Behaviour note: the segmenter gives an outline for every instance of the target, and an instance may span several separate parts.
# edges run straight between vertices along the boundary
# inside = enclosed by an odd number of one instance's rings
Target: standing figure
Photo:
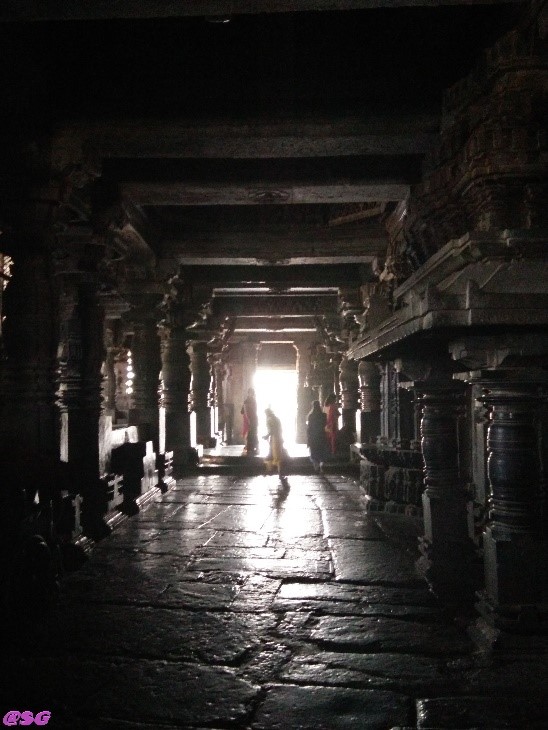
[[[330,450],[332,455],[335,455],[337,440],[339,411],[336,402],[336,395],[333,393],[327,396],[324,402],[324,409],[327,421],[325,428]]]
[[[265,461],[267,472],[275,469],[279,475],[282,482],[285,480],[284,471],[285,452],[283,442],[281,423],[279,419],[270,408],[265,409],[266,419],[267,435],[263,438],[268,440],[270,445],[269,453]]]
[[[329,447],[326,433],[327,417],[321,408],[320,401],[316,400],[312,403],[312,408],[307,417],[307,443],[310,453],[310,459],[316,472],[323,473],[323,462],[327,459],[329,451]]]
[[[256,454],[258,450],[258,420],[257,405],[254,388],[249,388],[248,393],[241,410],[243,417],[243,434],[246,444],[244,451],[245,454],[250,455]]]

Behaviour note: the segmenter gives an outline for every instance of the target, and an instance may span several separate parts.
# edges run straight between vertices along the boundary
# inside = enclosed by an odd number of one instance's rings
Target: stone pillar
[[[235,415],[233,369],[230,360],[225,365],[223,386],[223,407],[224,415],[223,442],[227,445],[231,445],[234,443]]]
[[[358,439],[362,444],[371,443],[375,443],[380,434],[380,419],[381,403],[380,382],[381,378],[377,364],[361,360],[358,365],[359,397],[360,405]]]
[[[93,268],[94,261],[102,249],[90,240],[81,251],[81,260],[66,269],[71,257],[58,262],[58,272],[60,276],[60,339],[58,351],[58,402],[61,422],[60,443],[61,459],[69,464],[74,479],[83,498],[82,511],[82,526],[85,534],[95,540],[111,532],[103,519],[107,508],[105,490],[100,480],[106,463],[108,447],[103,405],[102,388],[104,354],[103,339],[103,327],[104,313],[99,299],[96,276],[89,268]]]
[[[213,376],[211,381],[212,383],[212,390],[210,391],[209,402],[213,412],[213,422],[212,435],[223,441],[225,425],[225,400],[224,393],[225,387],[224,382],[226,374],[226,369],[220,353],[215,353],[210,356],[209,361]]]
[[[162,404],[165,420],[165,451],[174,451],[174,470],[178,471],[197,462],[196,450],[191,447],[190,416],[188,408],[191,375],[190,370],[190,360],[187,350],[187,333],[186,328],[187,320],[183,298],[184,284],[176,277],[170,281],[173,293],[165,297],[162,307],[165,315],[159,326],[161,340],[162,390]]]
[[[212,427],[211,411],[209,398],[212,379],[210,364],[208,358],[208,350],[207,343],[203,341],[198,341],[189,343],[188,348],[190,360],[191,379],[189,401],[189,409],[196,414],[196,443],[207,448],[214,446],[214,440],[211,435]]]
[[[330,392],[336,393],[337,402],[341,403],[342,399],[342,387],[340,373],[341,366],[343,362],[343,355],[339,352],[330,352],[331,374],[331,378],[332,388]]]
[[[380,388],[381,388],[381,442],[385,444],[395,445],[399,437],[400,430],[399,425],[400,421],[399,402],[399,375],[394,366],[393,362],[383,363]]]
[[[452,604],[472,601],[476,580],[473,564],[474,558],[473,545],[468,536],[467,514],[469,497],[460,471],[459,454],[460,443],[459,439],[460,423],[465,413],[465,386],[457,381],[447,380],[439,381],[434,380],[415,383],[422,408],[421,430],[425,480],[425,490],[423,495],[424,525],[425,534],[419,543],[422,555],[417,564],[418,569],[425,577],[436,594]]]
[[[356,441],[356,414],[358,406],[359,389],[358,372],[358,366],[356,362],[343,357],[340,364],[339,375],[342,418],[342,427],[339,433],[339,440],[342,445],[349,445]]]
[[[545,372],[524,372],[503,377],[501,373],[494,381],[484,382],[481,400],[488,409],[490,418],[487,437],[489,496],[489,523],[483,535],[485,584],[478,607],[483,618],[476,627],[491,645],[501,638],[501,630],[522,633],[545,633],[548,622],[548,549],[545,475],[546,471],[548,420],[548,379]]]
[[[127,318],[132,324],[133,333],[131,349],[135,376],[133,386],[133,397],[128,419],[129,426],[137,426],[139,441],[152,441],[155,453],[159,453],[159,396],[158,391],[160,370],[162,366],[160,348],[160,342],[155,311],[156,298],[141,303],[128,314]]]
[[[312,392],[308,385],[311,363],[310,343],[301,343],[297,345],[297,377],[298,381],[297,388],[297,412],[296,435],[297,443],[306,443],[306,419],[307,415],[310,410],[312,401]]]
[[[317,347],[312,359],[312,366],[308,382],[314,393],[315,398],[318,399],[323,407],[324,402],[328,395],[335,392],[333,370],[329,355],[326,351],[325,346],[321,345]]]
[[[15,256],[11,280],[4,294],[3,314],[5,318],[3,325],[4,362],[3,367],[0,431],[1,448],[10,455],[20,452],[27,454],[27,459],[39,453],[57,456],[57,412],[55,406],[55,299],[48,255],[38,253]]]

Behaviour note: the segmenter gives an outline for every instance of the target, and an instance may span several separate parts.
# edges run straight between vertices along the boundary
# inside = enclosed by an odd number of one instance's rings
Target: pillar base
[[[99,541],[110,535],[112,531],[111,529],[103,517],[95,516],[87,519],[83,519],[83,532],[84,536],[89,538],[94,541]]]
[[[547,654],[548,650],[548,614],[540,615],[534,615],[504,616],[496,611],[488,602],[484,594],[479,593],[479,602],[476,606],[479,612],[486,615],[475,620],[468,628],[468,635],[481,651],[497,653],[516,652]]]
[[[419,548],[422,556],[416,563],[417,570],[426,580],[435,594],[447,603],[473,607],[475,592],[481,585],[481,564],[476,555],[475,546],[467,535],[466,504],[463,499],[447,498],[440,498],[424,493],[422,497],[425,531],[425,536],[419,539]]]
[[[199,461],[199,454],[196,448],[189,446],[183,446],[185,447],[174,448],[173,472],[176,478],[179,474],[184,474],[187,470],[196,467]]]
[[[419,539],[419,548],[422,555],[415,563],[416,570],[426,581],[434,594],[447,606],[459,606],[460,612],[468,610],[473,612],[475,591],[481,583],[481,564],[476,558],[474,550],[470,545],[459,543],[447,543],[441,547],[436,547],[428,540],[423,537]]]

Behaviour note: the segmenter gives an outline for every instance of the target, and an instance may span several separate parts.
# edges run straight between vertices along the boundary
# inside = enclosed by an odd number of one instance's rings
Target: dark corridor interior
[[[547,213],[548,13],[546,0],[211,0],[85,0],[3,0],[0,7],[0,413],[0,596],[4,651],[0,711],[5,726],[36,722],[54,727],[222,730],[374,728],[381,730],[546,728],[547,606],[548,307]],[[255,386],[259,400],[258,453],[250,445],[246,397]],[[268,406],[281,420],[282,444],[265,412]],[[310,421],[318,400],[320,429],[312,439]]]

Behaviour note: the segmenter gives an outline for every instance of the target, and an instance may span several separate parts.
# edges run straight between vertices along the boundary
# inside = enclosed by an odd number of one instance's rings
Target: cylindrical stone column
[[[356,438],[356,413],[358,406],[359,391],[358,368],[357,362],[343,357],[339,367],[339,374],[342,420],[342,427],[339,434],[339,440],[343,443],[350,444],[355,442]]]
[[[106,462],[107,445],[101,419],[104,414],[103,389],[103,366],[105,357],[103,340],[104,313],[99,299],[95,274],[84,271],[73,271],[61,275],[60,320],[60,340],[58,352],[58,402],[61,423],[60,440],[60,458],[68,463],[83,500],[81,517],[84,534],[97,540],[110,532],[104,520],[107,508],[105,489],[100,481]]]
[[[312,391],[307,385],[307,381],[309,377],[311,364],[311,356],[310,347],[308,343],[297,344],[297,406],[296,429],[296,437],[297,443],[306,443],[307,437],[306,419],[311,407],[312,399]]]
[[[212,388],[210,389],[209,402],[210,407],[213,413],[213,420],[212,435],[215,434],[216,438],[223,439],[225,423],[225,413],[224,382],[226,371],[225,366],[220,353],[216,353],[211,355],[209,360],[212,371]]]
[[[196,419],[196,443],[207,448],[212,446],[211,430],[212,426],[209,399],[211,384],[211,370],[208,358],[208,348],[206,342],[197,341],[189,343],[188,348],[190,360],[191,379],[189,401],[189,409],[195,413]]]
[[[5,359],[2,365],[2,387],[0,433],[1,449],[17,461],[16,453],[25,452],[27,461],[40,453],[58,457],[57,432],[57,412],[55,406],[55,296],[47,254],[38,253],[15,257],[11,280],[4,293],[3,312],[3,346]]]
[[[328,395],[335,393],[333,369],[329,354],[326,351],[325,346],[318,346],[312,358],[312,365],[309,380],[309,384],[323,408],[324,402]]]
[[[374,363],[361,360],[358,365],[359,395],[360,410],[359,415],[359,431],[358,436],[359,440],[362,444],[371,443],[375,443],[380,434],[381,402],[380,384],[381,378],[378,366]]]
[[[416,384],[422,408],[421,430],[425,480],[425,490],[423,494],[424,524],[425,533],[419,545],[423,556],[418,563],[419,570],[423,573],[435,592],[447,600],[453,602],[471,601],[476,584],[476,577],[473,569],[474,549],[468,536],[467,521],[469,497],[461,474],[459,458],[459,426],[465,412],[465,386],[457,381],[425,382]]]
[[[163,402],[165,417],[165,445],[166,451],[174,451],[174,469],[179,470],[189,465],[195,457],[195,451],[191,448],[190,417],[188,402],[191,376],[189,367],[190,359],[187,350],[187,339],[185,327],[174,325],[170,326],[163,323],[160,328],[163,393]]]
[[[520,631],[545,631],[548,612],[548,547],[546,537],[546,436],[548,425],[548,381],[536,380],[533,374],[529,380],[489,382],[485,384],[481,400],[489,410],[490,421],[487,436],[490,521],[483,536],[485,579],[485,591],[479,606],[480,613],[492,624],[499,628]]]
[[[128,318],[132,323],[133,333],[131,349],[134,373],[132,406],[129,411],[129,424],[137,427],[140,441],[152,441],[155,453],[159,453],[159,400],[158,387],[159,375],[162,365],[161,361],[160,344],[156,318],[154,314],[154,302],[148,302],[128,314]]]

